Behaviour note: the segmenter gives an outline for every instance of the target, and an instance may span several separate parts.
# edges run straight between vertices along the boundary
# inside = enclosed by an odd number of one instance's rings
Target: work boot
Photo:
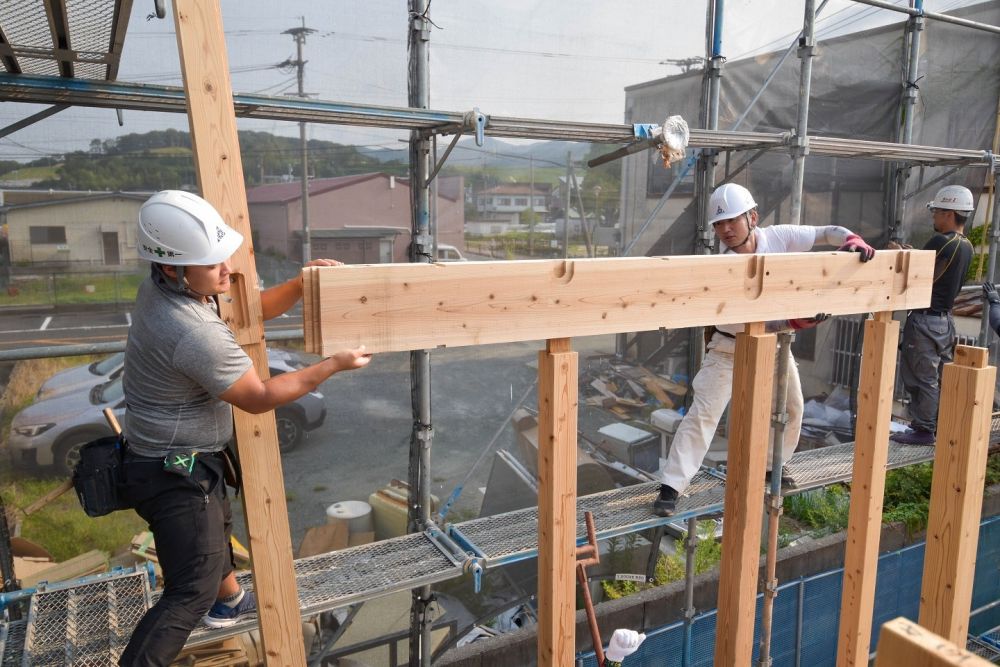
[[[796,488],[796,483],[790,475],[788,468],[783,465],[781,469],[781,488]],[[765,481],[767,486],[770,486],[771,480],[771,470],[767,470],[765,476]]]
[[[653,513],[658,516],[663,517],[671,516],[674,513],[679,495],[678,491],[665,484],[661,484],[658,497],[653,504]]]
[[[923,429],[913,429],[906,432],[894,434],[890,437],[890,440],[897,443],[907,445],[934,445],[936,437],[934,433]]]

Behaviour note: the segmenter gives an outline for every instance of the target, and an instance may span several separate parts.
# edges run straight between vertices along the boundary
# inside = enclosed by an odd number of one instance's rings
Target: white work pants
[[[660,459],[659,478],[662,483],[668,485],[680,493],[684,492],[697,472],[708,451],[723,414],[731,399],[733,379],[733,366],[735,341],[716,332],[709,344],[702,366],[692,382],[693,398],[691,408],[682,420],[673,439],[667,459]],[[788,462],[798,445],[803,413],[803,398],[797,365],[792,357],[787,376],[787,405],[788,420],[783,437],[782,460]],[[771,467],[773,429],[768,441],[767,470]]]

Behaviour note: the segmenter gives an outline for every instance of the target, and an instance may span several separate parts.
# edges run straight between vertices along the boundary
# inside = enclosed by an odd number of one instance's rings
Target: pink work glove
[[[874,257],[875,250],[869,245],[859,236],[855,234],[851,234],[847,236],[846,241],[837,251],[858,252],[860,255],[860,260],[865,263]]]

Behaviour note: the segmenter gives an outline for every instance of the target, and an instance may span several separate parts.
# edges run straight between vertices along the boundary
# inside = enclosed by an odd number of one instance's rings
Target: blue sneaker
[[[205,625],[214,628],[222,628],[231,626],[240,621],[256,615],[256,600],[253,591],[245,591],[244,596],[235,607],[230,607],[217,600],[208,613],[202,620]]]

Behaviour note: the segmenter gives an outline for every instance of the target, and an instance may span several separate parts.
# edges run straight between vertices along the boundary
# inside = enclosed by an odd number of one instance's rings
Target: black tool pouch
[[[122,493],[124,481],[123,467],[122,463],[124,444],[118,436],[108,436],[89,442],[80,448],[80,459],[75,468],[72,479],[80,503],[87,515],[94,517],[103,516],[117,510],[130,508]]]

